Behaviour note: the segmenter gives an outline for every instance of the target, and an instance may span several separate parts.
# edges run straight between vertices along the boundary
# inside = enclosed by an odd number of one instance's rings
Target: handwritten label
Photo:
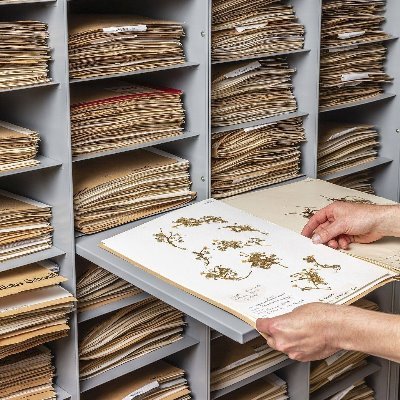
[[[349,39],[351,38],[363,36],[366,32],[364,31],[355,31],[353,32],[339,33],[338,36],[339,39]]]
[[[240,26],[235,28],[235,30],[239,33],[241,33],[247,30],[249,30],[260,29],[265,27],[268,25],[265,23],[261,24],[257,24],[245,26]]]
[[[225,74],[224,77],[229,79],[230,78],[238,77],[239,76],[252,71],[260,67],[261,67],[261,63],[260,63],[257,61],[255,61],[244,66],[236,69]]]
[[[159,387],[159,383],[156,381],[154,381],[138,389],[131,393],[127,396],[122,399],[123,400],[132,400],[138,397],[148,393]]]
[[[368,72],[364,72],[360,73],[352,73],[342,74],[341,77],[342,82],[347,82],[357,80],[368,79],[370,75]]]
[[[111,27],[103,28],[103,32],[106,33],[111,33],[130,32],[146,32],[147,30],[147,26],[145,25],[131,25],[133,26],[129,26]]]

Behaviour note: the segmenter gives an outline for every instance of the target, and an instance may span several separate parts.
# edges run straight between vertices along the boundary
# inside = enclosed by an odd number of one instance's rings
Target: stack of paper
[[[106,86],[102,85],[78,86],[72,93],[71,122],[72,150],[73,156],[115,149],[141,143],[149,142],[179,135],[183,133],[184,113],[181,97],[182,92],[174,89],[158,89],[140,86],[117,81]]]
[[[382,14],[385,9],[386,0],[336,0],[334,1],[324,1],[322,4],[322,26],[321,37],[322,45],[332,47],[362,43],[367,43],[372,41],[385,40],[391,36],[382,31],[381,26],[386,20]]]
[[[212,82],[212,126],[220,127],[243,123],[296,111],[297,107],[296,100],[292,92],[292,84],[291,79],[295,70],[290,68],[285,58],[275,57],[252,62],[242,62],[214,68]]]
[[[13,258],[25,255],[50,248],[52,245],[52,229],[50,221],[52,215],[50,206],[3,191],[0,191],[0,261],[4,261]]]
[[[1,67],[0,76],[0,89],[9,89],[19,87],[46,83],[50,81],[48,63],[51,58],[48,43],[49,35],[46,24],[38,21],[26,21],[0,22],[0,63]]]
[[[181,24],[174,22],[148,19],[144,17],[125,15],[80,15],[74,14],[69,23],[69,47],[70,77],[78,79],[96,77],[104,75],[130,72],[142,69],[164,67],[184,63],[185,59],[181,39],[185,35]]]
[[[193,200],[197,194],[190,190],[189,162],[156,149],[137,151],[79,163],[74,166],[73,174],[74,178],[74,204],[76,229],[84,233],[94,233],[156,214],[187,203]]]
[[[80,379],[87,379],[92,377],[172,343],[181,339],[184,324],[183,313],[155,298],[150,298],[143,301],[124,308],[117,312],[106,316],[100,320],[92,321],[82,332],[82,339],[79,346],[80,366]]]
[[[134,296],[142,292],[139,288],[125,281],[113,274],[101,268],[94,264],[89,263],[86,270],[77,282],[77,286],[78,310],[81,312],[98,308],[102,306],[125,298]]]
[[[38,146],[40,138],[37,132],[35,132],[0,120],[0,171],[6,171],[21,168],[35,166],[39,164],[39,161],[35,159],[38,151]]]
[[[287,359],[287,355],[274,350],[267,345],[265,339],[261,336],[247,343],[242,345],[228,338],[223,336],[212,341],[211,348],[211,391],[219,390],[227,387],[267,369]]]
[[[269,54],[297,50],[303,48],[304,42],[304,26],[299,23],[292,6],[284,4],[279,0],[257,0],[250,2],[239,0],[213,0],[212,5],[213,20],[212,31],[212,60],[217,61],[225,61],[262,54]]]
[[[369,355],[362,353],[342,350],[329,357],[324,360],[315,362],[312,363],[310,375],[310,393],[312,393],[329,383],[349,372],[359,367],[366,365],[367,363],[366,359]],[[352,305],[371,311],[379,311],[379,306],[375,303],[366,299],[360,299]]]
[[[262,379],[241,388],[237,390],[220,397],[221,400],[284,400],[289,398],[287,392],[287,383],[274,374],[270,374]]]
[[[374,392],[371,388],[366,385],[365,381],[360,381],[336,394],[327,400],[375,400],[375,396]]]
[[[45,347],[41,346],[16,355],[8,357],[0,361],[0,397],[4,400],[45,400],[56,399],[57,396],[52,384],[55,372],[52,362],[52,356],[50,350]]]
[[[375,190],[373,186],[374,179],[372,174],[370,170],[369,170],[349,175],[343,177],[337,178],[330,180],[331,183],[351,189],[371,194],[375,194]]]
[[[289,120],[226,132],[212,134],[212,195],[216,198],[227,197],[268,185],[284,181],[295,177],[299,175],[300,155],[299,144],[305,140],[305,133],[301,118],[294,118]]]
[[[1,298],[0,313],[0,359],[21,352],[47,342],[58,339],[67,335],[69,330],[68,321],[68,314],[72,311],[75,299],[68,291],[57,285],[54,285],[26,291],[21,293]]]
[[[321,125],[319,142],[318,147],[318,174],[322,177],[346,169],[357,166],[376,159],[378,155],[379,137],[377,130],[373,125],[359,125],[339,123],[329,123]]]
[[[320,80],[320,105],[323,110],[326,107],[341,105],[374,97],[384,92],[384,84],[392,81],[392,79],[385,71],[384,65],[386,58],[386,47],[382,44],[372,44],[343,49],[322,51],[321,55]]]
[[[98,387],[85,393],[80,397],[84,400],[125,400],[129,399],[152,400],[189,400],[191,392],[187,381],[185,378],[185,371],[181,369],[171,365],[164,361],[158,361],[158,362],[147,366],[127,375],[125,375],[104,385]]]

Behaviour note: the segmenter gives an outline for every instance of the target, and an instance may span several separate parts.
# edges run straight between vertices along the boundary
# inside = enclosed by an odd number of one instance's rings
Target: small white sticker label
[[[273,125],[276,123],[265,123],[267,124],[263,124],[251,127],[245,128],[244,129],[245,132],[251,132],[251,131],[259,129],[267,126]]]
[[[260,67],[261,67],[261,63],[257,61],[255,61],[244,66],[236,69],[232,71],[225,74],[224,77],[229,79],[230,78],[238,77],[239,76],[252,71]]]
[[[356,37],[362,36],[367,32],[365,31],[355,31],[353,32],[339,33],[338,36],[339,39],[348,39]]]
[[[371,73],[365,72],[362,73],[354,73],[342,74],[341,77],[342,82],[348,82],[357,80],[368,79]]]
[[[146,32],[147,30],[147,26],[145,25],[131,25],[133,26],[129,26],[111,27],[103,28],[103,32],[106,33],[111,33],[130,32]]]
[[[326,364],[329,366],[336,362],[338,360],[348,352],[345,350],[341,350],[336,353],[325,359]]]
[[[131,393],[127,396],[122,399],[123,400],[132,400],[144,394],[148,393],[153,390],[159,387],[159,383],[156,381],[154,381],[138,389]]]
[[[247,30],[249,30],[260,29],[265,27],[268,25],[265,23],[261,24],[257,24],[245,26],[240,26],[235,28],[238,33],[241,33]]]

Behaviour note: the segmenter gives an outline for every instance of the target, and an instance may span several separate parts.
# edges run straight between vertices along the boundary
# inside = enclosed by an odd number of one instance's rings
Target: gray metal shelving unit
[[[72,315],[71,332],[70,337],[53,345],[57,369],[57,383],[58,398],[77,400],[80,394],[159,359],[165,358],[186,370],[195,400],[208,400],[220,397],[223,393],[210,393],[210,342],[217,336],[212,329],[241,343],[247,342],[258,335],[250,326],[225,312],[160,280],[97,247],[101,240],[146,221],[142,220],[94,235],[75,237],[73,226],[72,183],[73,163],[123,152],[131,152],[149,146],[157,146],[190,161],[193,187],[198,193],[197,201],[210,197],[211,177],[210,136],[221,129],[211,129],[210,116],[210,78],[213,65],[210,55],[211,27],[211,0],[119,0],[112,2],[105,0],[24,0],[23,4],[1,5],[1,20],[36,19],[49,23],[52,52],[51,75],[54,81],[45,85],[0,91],[0,118],[38,131],[42,138],[40,152],[42,163],[39,167],[0,174],[0,187],[53,206],[54,248],[0,264],[0,271],[25,265],[32,262],[53,258],[60,264],[61,273],[70,280],[64,285],[75,294],[76,276],[83,272],[75,270],[75,253],[143,289],[145,294],[122,300],[90,312]],[[340,120],[373,123],[380,129],[382,147],[377,160],[364,166],[342,171],[337,177],[372,168],[376,176],[377,194],[399,201],[400,134],[400,69],[397,62],[400,58],[399,27],[400,3],[396,0],[388,0],[386,30],[394,37],[387,41],[388,53],[387,69],[395,79],[383,96],[346,107],[336,107],[318,112],[321,5],[322,0],[290,0],[306,30],[304,50],[278,54],[288,56],[289,63],[297,69],[293,79],[295,97],[298,103],[298,112],[256,121],[245,126],[256,125],[301,116],[304,121],[307,141],[302,147],[302,174],[316,178],[317,171],[318,121],[325,118]],[[183,89],[186,114],[185,134],[180,137],[87,156],[71,157],[69,110],[69,94],[77,86],[112,78]],[[69,80],[68,73],[67,40],[68,15],[75,12],[128,13],[183,22],[186,34],[184,45],[187,62],[183,65],[83,80]],[[184,339],[169,346],[86,381],[79,382],[78,337],[79,326],[87,321],[117,310],[149,295],[153,295],[184,312],[188,318]],[[288,383],[291,400],[323,399],[367,375],[368,381],[376,391],[378,400],[397,400],[398,382],[398,369],[396,364],[374,358],[365,370],[352,374],[341,384],[327,388],[310,397],[309,392],[310,364],[288,360],[265,372],[237,384],[226,392],[245,385],[273,370]],[[388,285],[369,296],[378,303],[384,311],[399,312],[399,285]],[[264,58],[265,53],[240,60]],[[232,126],[221,131],[240,127]]]

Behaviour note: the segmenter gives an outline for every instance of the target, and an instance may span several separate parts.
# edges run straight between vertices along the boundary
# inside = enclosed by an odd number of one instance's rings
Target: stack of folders
[[[383,93],[385,84],[391,82],[392,78],[385,72],[386,48],[383,44],[377,43],[336,50],[333,49],[322,51],[321,55],[320,80],[320,106],[323,111],[327,107],[343,105],[358,101],[375,97]]]
[[[271,374],[255,382],[241,388],[237,390],[220,397],[220,400],[285,400],[289,398],[287,392],[287,383],[280,378],[276,374]]]
[[[101,268],[96,265],[90,263],[86,266],[86,270],[78,280],[77,285],[78,311],[80,312],[92,310],[105,305],[130,297],[131,297],[143,292],[141,290],[106,270]]]
[[[50,350],[43,346],[41,346],[22,353],[8,357],[0,361],[0,398],[4,400],[49,400],[58,398],[53,387],[53,379],[55,374],[55,370],[52,364],[52,356]]]
[[[184,63],[185,59],[181,40],[184,35],[183,27],[180,23],[158,20],[153,20],[143,17],[124,15],[73,15],[69,24],[69,50],[70,72],[71,78],[82,79],[120,73],[126,73],[142,69],[164,67]]]
[[[313,393],[324,386],[337,379],[340,378],[354,370],[367,364],[367,359],[368,355],[363,353],[343,350],[329,357],[324,360],[315,362],[312,363],[310,375],[310,393]],[[353,305],[370,311],[378,311],[379,309],[376,303],[362,298]]]
[[[385,0],[337,0],[333,1],[324,1],[322,4],[322,26],[321,39],[323,47],[337,47],[345,45],[351,45],[383,40],[390,38],[391,36],[382,31],[381,26],[386,21],[382,14],[385,9]]]
[[[0,76],[0,89],[10,89],[25,86],[35,85],[50,82],[48,65],[50,58],[50,49],[48,45],[49,34],[46,24],[38,21],[27,21],[0,22],[0,34],[1,38],[0,49],[0,63],[1,67]]]
[[[77,163],[74,167],[73,173],[74,179],[74,197],[75,225],[77,230],[86,234],[98,232],[126,223],[160,213],[185,204],[191,201],[196,197],[196,193],[190,190],[191,185],[189,171],[189,162],[159,150],[155,149],[150,149],[121,154],[100,159],[86,161]]]
[[[353,167],[361,165],[374,160],[378,157],[379,135],[375,127],[371,125],[359,125],[339,123],[326,123],[321,125],[320,132],[320,138],[318,146],[318,175],[321,177]]]
[[[375,190],[373,185],[374,181],[374,178],[370,170],[369,170],[358,173],[356,173],[341,177],[330,180],[331,183],[352,189],[371,194],[375,194]]]
[[[299,171],[301,154],[299,148],[300,143],[305,140],[305,133],[301,117],[284,121],[219,133],[213,133],[212,138],[212,194],[214,198],[222,198],[238,194],[264,186],[284,181],[299,176]]]
[[[52,245],[52,228],[50,222],[52,214],[50,206],[3,191],[0,191],[0,262],[29,254],[50,248]]]
[[[279,0],[255,0],[251,2],[240,0],[213,0],[212,5],[213,20],[212,31],[212,61],[226,61],[254,56],[260,54],[269,54],[303,49],[304,44],[304,26],[299,23],[292,6],[284,4]]]
[[[297,103],[292,91],[292,76],[296,70],[289,67],[286,59],[281,57],[275,57],[252,62],[241,62],[213,68],[212,89],[212,127],[222,127],[237,124],[297,111]]]
[[[375,395],[373,390],[369,387],[367,385],[365,381],[360,381],[336,394],[327,400],[375,400]]]
[[[274,350],[267,345],[265,339],[261,336],[247,343],[242,345],[226,337],[222,336],[212,341],[211,348],[211,391],[221,390],[238,382],[278,364],[287,359],[287,355]]]
[[[40,138],[37,132],[2,121],[0,121],[0,172],[21,168],[32,167],[38,165],[39,161],[35,159],[38,151],[38,147]]]
[[[1,301],[0,308],[0,359],[22,352],[47,342],[67,336],[69,331],[68,316],[73,309],[75,300],[73,296],[59,285],[66,278],[59,276],[50,268],[37,264],[32,264],[18,269],[5,271],[0,274],[0,297]]]
[[[80,379],[87,379],[102,373],[181,339],[185,323],[181,312],[155,298],[150,298],[122,309],[111,315],[107,315],[99,320],[89,322],[82,332],[82,339],[79,346],[80,368]]]
[[[171,365],[164,361],[159,361],[108,383],[98,387],[85,393],[80,397],[84,400],[125,400],[129,399],[134,400],[187,400],[191,399],[191,392],[187,381],[185,377],[185,371],[181,369]]]
[[[72,96],[71,119],[72,152],[73,156],[111,150],[172,137],[182,134],[185,115],[181,98],[182,92],[174,89],[159,89],[134,85],[124,82],[112,82],[106,86],[100,85],[81,86],[73,89]]]

